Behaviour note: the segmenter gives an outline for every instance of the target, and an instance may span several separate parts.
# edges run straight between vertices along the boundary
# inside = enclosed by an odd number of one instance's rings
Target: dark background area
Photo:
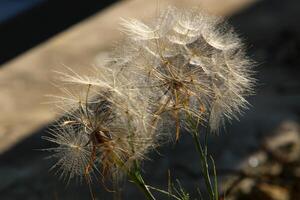
[[[256,62],[257,94],[249,99],[252,106],[239,121],[235,121],[227,125],[226,130],[218,136],[211,136],[209,143],[210,150],[216,160],[219,169],[237,169],[247,163],[250,156],[261,149],[262,144],[266,137],[270,137],[283,124],[288,124],[288,128],[299,130],[300,108],[300,30],[299,22],[300,18],[300,0],[263,0],[229,18],[230,22],[243,37],[247,45],[249,54]],[[44,152],[31,150],[44,148],[47,144],[41,140],[40,136],[46,134],[46,126],[0,156],[0,199],[89,199],[89,192],[86,185],[71,185],[67,187],[55,176],[48,172],[51,161],[43,159],[47,154]],[[99,4],[99,1],[88,1],[84,3],[75,3],[70,7],[69,1],[45,1],[16,16],[1,22],[0,29],[0,62],[5,62],[46,39],[113,2]],[[145,162],[145,178],[150,185],[165,187],[167,183],[167,170],[170,169],[173,177],[179,178],[185,187],[195,196],[195,188],[201,181],[197,156],[192,146],[192,140],[188,134],[184,134],[178,145],[171,145],[160,150],[161,155],[154,154],[150,157],[154,160]],[[144,199],[131,183],[125,183],[124,194],[125,199]],[[103,190],[101,185],[95,185],[94,189],[99,199],[111,199],[111,194]]]
[[[89,0],[85,1],[55,0],[1,0],[0,5],[0,64],[10,59],[44,41],[54,35],[64,30],[74,24],[88,17],[111,4],[119,0]]]

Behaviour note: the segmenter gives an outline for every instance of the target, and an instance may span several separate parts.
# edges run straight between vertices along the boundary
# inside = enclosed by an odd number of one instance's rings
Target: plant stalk
[[[193,137],[196,148],[198,153],[199,153],[202,170],[201,170],[204,177],[206,188],[208,189],[208,193],[210,197],[210,200],[216,200],[213,188],[211,183],[209,171],[208,166],[206,150],[203,150],[203,148],[199,140],[198,134],[194,131],[193,132]]]
[[[155,198],[145,183],[140,173],[138,172],[140,171],[135,171],[133,172],[129,172],[129,175],[131,180],[143,193],[147,199],[148,200],[156,200]]]
[[[204,178],[206,187],[209,195],[209,199],[212,200],[218,200],[217,181],[215,166],[213,159],[210,157],[211,158],[214,171],[214,184],[212,184],[210,176],[208,161],[207,144],[207,140],[208,132],[205,133],[205,139],[204,148],[200,141],[198,132],[199,122],[197,121],[198,122],[193,121],[192,117],[190,115],[188,119],[192,133],[193,138],[196,149],[199,154],[199,158],[201,166],[201,171]]]

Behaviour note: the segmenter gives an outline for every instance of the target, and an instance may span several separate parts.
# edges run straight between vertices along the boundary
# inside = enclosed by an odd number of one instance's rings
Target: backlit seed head
[[[103,177],[112,177],[116,174],[120,175],[125,171],[130,170],[134,162],[141,161],[146,158],[146,153],[156,146],[157,139],[153,135],[155,127],[151,126],[147,103],[141,99],[139,93],[125,78],[108,68],[97,68],[97,72],[92,76],[82,76],[70,70],[71,73],[59,73],[63,82],[70,87],[75,86],[77,89],[72,92],[66,89],[66,97],[55,97],[60,106],[64,111],[65,115],[59,122],[58,129],[53,129],[53,133],[45,139],[56,144],[56,147],[49,149],[54,152],[54,156],[58,160],[54,167],[58,169],[58,173],[69,180],[76,176],[89,178],[86,180],[91,181],[91,175],[99,174]],[[62,105],[68,105],[67,110]]]
[[[245,55],[243,45],[240,39],[231,26],[226,23],[222,18],[209,15],[200,10],[181,10],[174,8],[169,8],[157,19],[148,25],[135,19],[123,20],[123,32],[127,34],[127,42],[123,48],[130,52],[130,55],[124,54],[122,60],[120,54],[118,57],[120,67],[129,78],[131,74],[137,74],[141,78],[132,80],[146,92],[149,97],[154,115],[161,116],[166,112],[173,116],[173,120],[176,124],[176,139],[179,135],[180,120],[186,120],[186,116],[196,118],[203,124],[208,123],[212,132],[218,132],[225,119],[237,118],[248,103],[244,98],[253,92],[254,79],[252,77],[253,74],[251,69],[252,63]],[[122,52],[122,47],[118,47],[117,52]]]
[[[69,180],[75,177],[84,178],[90,181],[92,175],[98,173],[105,177],[120,177],[123,173],[131,169],[135,162],[140,162],[145,159],[148,151],[154,148],[164,140],[165,133],[174,128],[178,140],[181,127],[189,129],[191,125],[186,122],[192,119],[201,125],[209,127],[212,132],[218,132],[221,126],[228,120],[239,117],[243,110],[249,106],[245,98],[253,93],[254,81],[252,67],[253,63],[246,56],[242,42],[231,26],[226,23],[222,18],[210,15],[198,9],[184,10],[169,8],[149,25],[135,19],[123,20],[122,25],[122,30],[127,36],[123,44],[118,46],[107,61],[106,65],[96,67],[93,73],[89,75],[79,74],[68,68],[68,73],[57,72],[62,83],[59,87],[65,96],[54,96],[56,105],[63,111],[64,116],[53,130],[50,136],[44,138],[57,146],[50,149],[57,161],[53,168],[57,169],[61,176]]]

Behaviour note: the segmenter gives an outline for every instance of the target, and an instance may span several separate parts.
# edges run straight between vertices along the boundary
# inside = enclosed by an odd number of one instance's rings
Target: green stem
[[[168,196],[173,198],[177,200],[182,200],[180,198],[174,195],[169,192],[156,188],[148,185],[147,187],[151,189],[166,195],[168,195]]]
[[[204,151],[203,148],[199,140],[199,139],[198,135],[196,131],[193,131],[193,136],[195,145],[198,152],[200,156],[200,160],[202,169],[202,173],[204,177],[206,187],[208,190],[209,196],[211,200],[216,200],[216,196],[217,196],[214,192],[214,190],[211,183],[209,171],[207,159],[207,150],[206,146]]]
[[[148,188],[143,179],[140,172],[140,168],[138,162],[136,161],[134,162],[134,166],[133,170],[131,170],[125,166],[121,159],[117,156],[115,154],[115,161],[119,167],[123,169],[129,177],[134,184],[143,192],[147,199],[148,200],[156,200],[152,193],[151,192]]]
[[[129,175],[132,182],[136,184],[138,188],[142,191],[147,199],[148,200],[156,200],[152,193],[151,192],[148,187],[145,183],[140,173],[138,172],[140,171],[136,171],[132,172],[129,172],[128,175]]]
[[[208,130],[207,129],[205,133],[204,150],[200,141],[198,132],[199,124],[199,120],[195,121],[193,119],[191,115],[188,115],[188,118],[187,118],[193,137],[196,149],[199,154],[200,161],[201,165],[201,171],[205,181],[206,188],[207,188],[210,199],[211,200],[218,200],[218,196],[217,179],[215,164],[212,158],[211,156],[212,165],[214,172],[214,184],[212,185],[210,177],[209,168],[207,158],[208,158],[207,147]]]
[[[211,155],[210,157],[212,164],[213,168],[214,182],[214,188],[215,200],[218,200],[219,199],[218,190],[217,175],[215,164],[214,160]]]

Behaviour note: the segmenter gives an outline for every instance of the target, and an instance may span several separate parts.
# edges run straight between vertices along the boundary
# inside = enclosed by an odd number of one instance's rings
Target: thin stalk
[[[214,183],[214,189],[215,199],[217,200],[219,199],[218,190],[217,175],[215,164],[214,160],[212,156],[210,156],[210,157],[212,164],[213,169]]]
[[[170,197],[171,197],[177,200],[182,200],[180,198],[172,194],[171,193],[164,190],[159,189],[151,186],[146,186],[149,188],[156,191],[169,196]]]
[[[128,174],[131,180],[143,193],[147,199],[148,200],[156,200],[152,193],[151,192],[148,187],[150,187],[145,184],[145,183],[140,173],[138,172],[140,171],[136,171],[132,172],[129,172]]]
[[[214,172],[214,183],[213,185],[210,176],[210,174],[208,162],[208,150],[207,146],[208,131],[206,131],[205,135],[204,148],[200,141],[198,132],[199,122],[199,121],[194,122],[191,116],[189,116],[188,120],[191,130],[194,142],[196,149],[199,154],[199,158],[201,166],[201,171],[204,178],[204,181],[209,195],[209,199],[212,200],[218,200],[218,196],[217,179],[215,165],[214,161],[212,159],[212,165]]]
[[[141,191],[145,196],[147,200],[156,200],[152,193],[151,192],[148,187],[145,183],[140,172],[140,168],[138,162],[134,162],[135,167],[131,170],[126,167],[122,161],[118,156],[115,156],[116,163],[117,163],[119,167],[120,167],[126,172],[130,179]]]
[[[208,189],[208,193],[211,200],[217,200],[215,197],[214,190],[212,186],[210,177],[208,164],[207,159],[206,148],[204,151],[199,139],[198,135],[196,131],[193,131],[193,137],[196,148],[198,153],[199,153],[202,170],[201,170],[204,177],[206,188]]]

